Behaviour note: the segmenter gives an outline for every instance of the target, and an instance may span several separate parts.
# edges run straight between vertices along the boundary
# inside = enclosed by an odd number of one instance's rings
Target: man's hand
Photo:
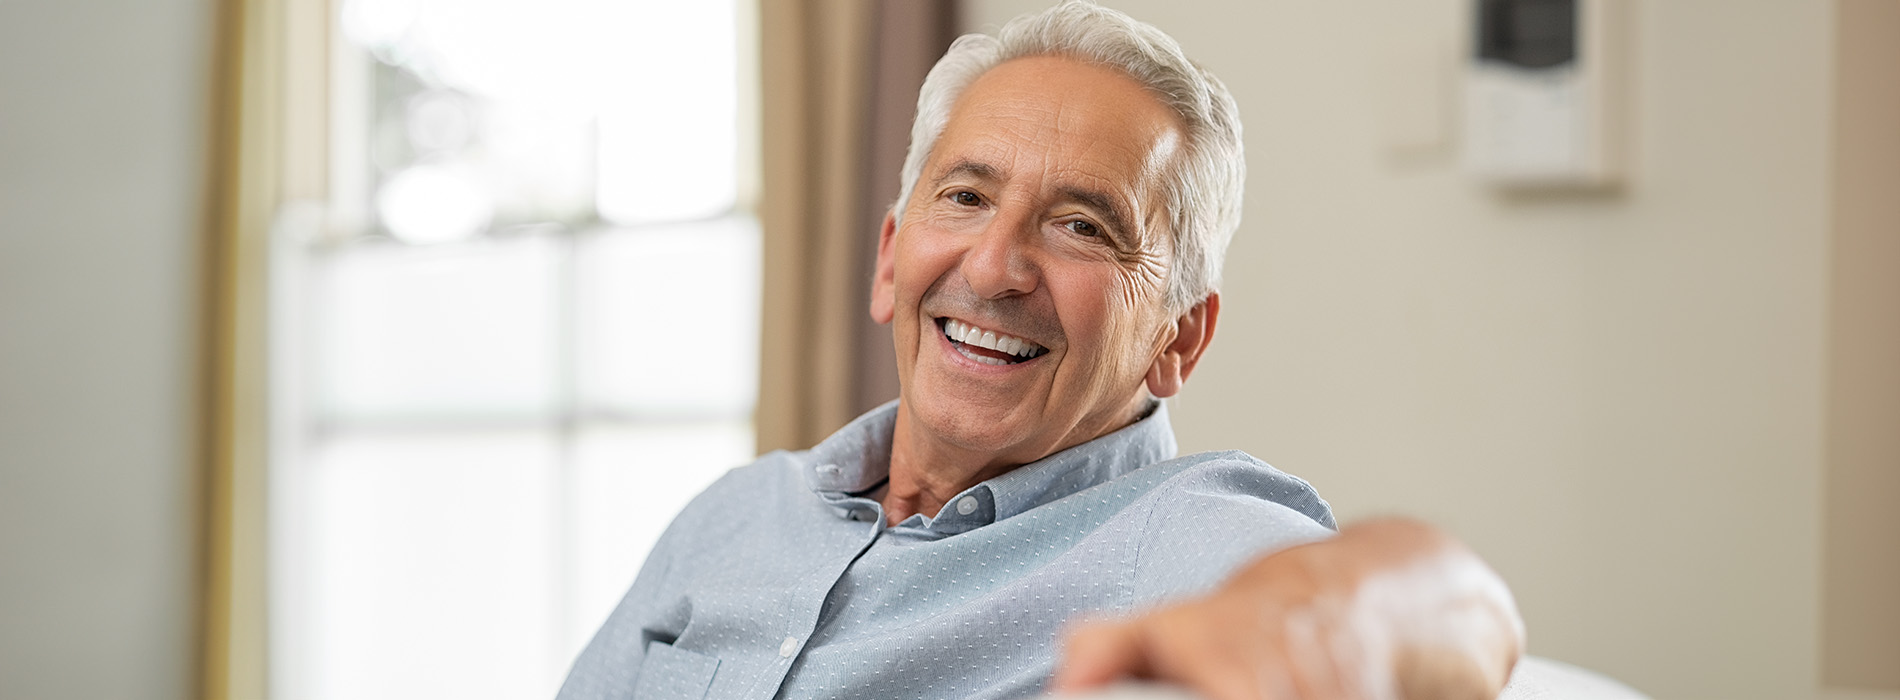
[[[1071,630],[1050,689],[1061,693],[1082,690],[1133,677],[1184,685],[1210,700],[1275,700],[1332,698],[1477,700],[1497,697],[1524,645],[1523,625],[1504,581],[1463,545],[1424,523],[1390,518],[1355,524],[1332,539],[1289,549],[1251,562],[1212,594],[1125,621],[1087,623]]]

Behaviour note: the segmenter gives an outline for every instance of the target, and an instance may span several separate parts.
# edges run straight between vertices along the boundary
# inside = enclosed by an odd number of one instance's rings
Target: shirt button
[[[957,513],[964,515],[969,515],[976,511],[978,505],[974,497],[967,496],[959,500],[957,507]]]
[[[782,642],[779,648],[779,655],[783,658],[790,658],[797,649],[798,643],[797,639],[793,637],[787,637]]]

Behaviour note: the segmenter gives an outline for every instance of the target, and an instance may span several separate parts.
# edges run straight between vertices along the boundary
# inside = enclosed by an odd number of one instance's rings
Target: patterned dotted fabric
[[[891,528],[873,495],[886,480],[896,402],[867,413],[808,452],[775,452],[726,475],[684,509],[656,545],[628,593],[574,664],[559,700],[709,698],[1027,698],[1038,694],[1052,672],[1063,623],[1087,615],[1119,615],[1211,589],[1237,567],[1262,553],[1326,537],[1335,527],[1329,508],[1308,484],[1240,452],[1210,452],[1172,459],[1175,444],[1164,405],[1133,425],[972,487],[949,501],[936,518],[916,515]]]

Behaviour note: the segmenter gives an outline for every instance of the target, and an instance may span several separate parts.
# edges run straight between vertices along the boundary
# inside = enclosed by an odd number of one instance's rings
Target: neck
[[[927,438],[918,431],[911,430],[905,406],[900,404],[893,434],[888,485],[882,501],[889,525],[896,525],[914,514],[924,514],[933,518],[951,498],[974,485],[1008,472],[1022,465],[997,461],[990,455],[980,454]]]
[[[888,524],[894,526],[916,513],[935,517],[950,498],[974,486],[1066,448],[1126,427],[1140,418],[1149,402],[1143,393],[1125,410],[1102,418],[1069,433],[1069,438],[1043,446],[1036,457],[1026,459],[970,449],[935,438],[926,430],[914,430],[906,402],[899,404],[892,437],[889,477],[882,501]]]

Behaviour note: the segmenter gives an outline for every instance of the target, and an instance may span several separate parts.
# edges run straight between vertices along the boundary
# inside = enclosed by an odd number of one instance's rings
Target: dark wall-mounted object
[[[1496,61],[1528,69],[1551,68],[1571,63],[1577,58],[1578,10],[1576,0],[1480,0],[1476,42],[1477,57],[1482,60]]]

